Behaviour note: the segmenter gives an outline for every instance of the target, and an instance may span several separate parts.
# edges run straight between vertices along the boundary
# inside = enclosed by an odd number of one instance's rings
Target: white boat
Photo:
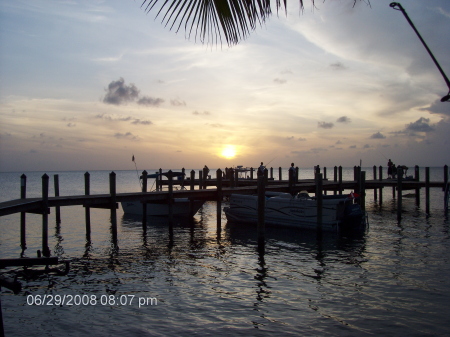
[[[187,217],[191,215],[195,215],[205,202],[201,200],[194,200],[192,203],[192,212],[191,209],[191,201],[187,198],[175,198],[172,207],[173,207],[172,211],[174,216]],[[169,216],[169,205],[165,203],[147,203],[147,216]],[[142,203],[138,201],[132,202],[123,202],[121,203],[124,213],[128,214],[143,215],[143,208]]]
[[[317,203],[315,198],[309,196],[307,192],[302,191],[294,197],[290,193],[270,192],[266,192],[265,209],[265,223],[271,225],[280,225],[310,229],[317,229]],[[331,196],[323,195],[322,220],[322,230],[329,231],[335,231],[339,229],[359,227],[364,223],[364,214],[359,205],[353,203],[353,198],[341,195]],[[232,194],[230,197],[230,207],[223,208],[229,222],[257,223],[257,211],[258,197],[254,195],[244,195]]]

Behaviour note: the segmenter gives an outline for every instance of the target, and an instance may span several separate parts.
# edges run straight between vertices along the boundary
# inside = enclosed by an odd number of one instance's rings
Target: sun
[[[235,157],[236,155],[236,147],[232,145],[227,145],[222,149],[221,154],[221,156],[226,158],[227,159],[231,159]]]

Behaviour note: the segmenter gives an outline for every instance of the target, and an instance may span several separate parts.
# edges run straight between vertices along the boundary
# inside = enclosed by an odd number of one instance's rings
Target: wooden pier
[[[326,168],[321,171],[317,166],[312,179],[298,179],[298,167],[295,174],[290,174],[287,180],[283,180],[280,167],[278,181],[273,176],[273,168],[266,170],[264,175],[254,179],[252,170],[249,177],[239,178],[237,172],[233,173],[228,170],[226,175],[219,169],[216,173],[216,179],[203,179],[206,175],[199,171],[199,178],[195,180],[195,172],[191,171],[189,179],[174,179],[170,170],[168,180],[157,179],[157,191],[147,192],[147,171],[143,172],[143,185],[141,191],[133,193],[116,193],[116,174],[112,171],[109,176],[110,193],[90,195],[90,174],[85,172],[85,195],[60,196],[58,176],[54,175],[55,196],[49,196],[49,177],[46,173],[42,177],[42,198],[26,198],[26,175],[21,175],[21,198],[0,203],[0,216],[21,213],[21,248],[26,250],[26,213],[42,214],[42,255],[50,256],[48,245],[48,216],[52,207],[56,209],[56,223],[60,223],[59,207],[81,205],[85,207],[86,229],[86,235],[90,237],[90,208],[99,208],[110,209],[113,240],[117,241],[117,210],[119,202],[140,201],[145,211],[147,202],[159,202],[171,205],[176,198],[187,198],[191,200],[211,200],[217,202],[217,226],[220,231],[221,211],[221,203],[223,198],[234,194],[255,194],[263,196],[265,191],[287,192],[293,194],[303,190],[316,194],[318,205],[320,205],[322,193],[342,194],[344,190],[354,191],[360,195],[360,204],[364,209],[366,191],[372,189],[374,194],[374,200],[379,200],[382,204],[383,188],[392,187],[392,196],[397,199],[398,219],[401,220],[402,196],[402,190],[415,190],[416,202],[419,203],[419,191],[425,187],[426,203],[426,213],[430,211],[430,188],[441,188],[448,191],[448,165],[444,169],[444,181],[430,181],[429,168],[426,168],[425,180],[421,181],[419,175],[419,167],[415,167],[415,175],[404,180],[402,169],[398,174],[397,179],[383,179],[383,167],[373,167],[373,179],[366,179],[366,172],[359,167],[354,167],[354,180],[342,181],[342,167],[334,167],[333,179],[328,179]],[[261,196],[261,218],[258,227],[258,242],[264,239],[264,203]],[[146,229],[146,216],[144,211],[142,222],[144,232]],[[318,228],[320,228],[320,206],[318,210]],[[182,186],[181,190],[174,190],[173,186]],[[161,191],[164,185],[168,186],[168,191]],[[168,223],[171,231],[171,222]]]

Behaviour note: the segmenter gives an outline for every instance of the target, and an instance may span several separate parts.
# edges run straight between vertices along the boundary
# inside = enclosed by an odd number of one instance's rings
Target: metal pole
[[[450,82],[449,80],[436,59],[427,45],[411,20],[405,10],[400,3],[394,2],[392,2],[389,6],[396,10],[400,10],[403,14],[408,22],[416,33],[419,38],[437,67],[444,79],[446,83],[449,90],[449,92],[446,96],[442,97],[441,102],[449,101],[450,97]]]

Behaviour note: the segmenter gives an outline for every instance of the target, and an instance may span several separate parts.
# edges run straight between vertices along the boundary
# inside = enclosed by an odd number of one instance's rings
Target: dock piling
[[[258,175],[257,185],[258,195],[258,216],[257,229],[258,245],[258,249],[260,252],[264,252],[265,240],[265,178],[268,174],[267,169],[264,169],[264,175]]]
[[[21,242],[22,254],[26,249],[26,212],[21,212],[21,238]],[[25,174],[22,174],[21,179],[21,199],[26,199],[26,184],[27,178]]]
[[[54,176],[54,189],[55,197],[59,197],[59,176],[60,175],[56,174]],[[61,222],[60,210],[60,206],[56,206],[55,209],[56,224],[59,225]]]
[[[402,217],[402,191],[403,169],[400,167],[398,167],[397,170],[397,218],[398,222],[400,222]]]
[[[426,167],[425,178],[425,184],[426,202],[426,213],[429,214],[430,214],[430,168],[428,167]]]
[[[85,206],[85,219],[86,233],[87,241],[90,241],[91,228],[90,219],[90,207]],[[84,176],[85,186],[85,195],[90,195],[90,176],[89,172],[85,172]]]
[[[48,245],[48,204],[49,182],[49,177],[46,173],[42,177],[42,254],[46,257],[50,257],[50,251]]]
[[[147,227],[147,203],[143,202],[142,205],[142,211],[143,209],[142,216],[142,227],[145,234]],[[143,180],[142,189],[142,193],[146,193],[147,191],[147,179],[148,173],[145,169],[142,173]],[[158,179],[158,177],[155,178]]]
[[[117,243],[117,225],[116,194],[116,176],[115,172],[112,171],[109,176],[110,190],[110,199],[111,197],[110,206],[111,219],[112,239],[113,243],[116,247]]]
[[[218,236],[220,239],[221,223],[221,219],[222,211],[221,207],[222,201],[222,172],[220,168],[216,171],[216,176],[217,182],[216,180],[217,196],[217,206],[216,210],[217,224],[217,228]]]
[[[317,227],[320,232],[322,229],[322,225],[323,205],[323,196],[322,192],[323,188],[323,182],[322,173],[316,173],[315,179],[316,181],[316,189],[315,196],[316,194],[317,212]]]

